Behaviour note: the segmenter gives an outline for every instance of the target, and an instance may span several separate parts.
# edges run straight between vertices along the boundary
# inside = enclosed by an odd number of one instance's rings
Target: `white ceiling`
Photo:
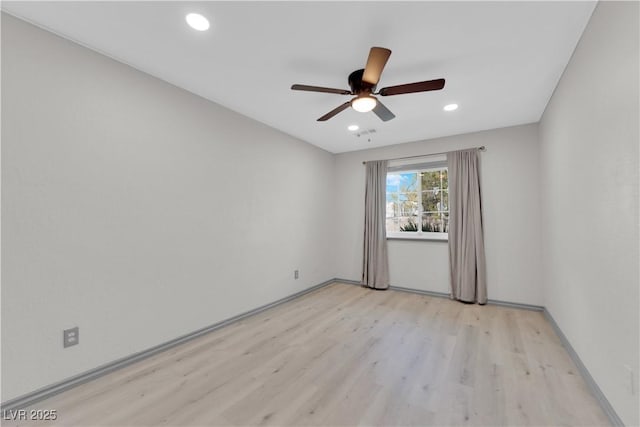
[[[541,2],[212,2],[2,2],[2,9],[245,115],[332,152],[336,153],[538,121],[573,51],[595,6],[595,1]],[[317,118],[350,98],[340,95],[291,91],[290,85],[297,83],[348,89],[347,75],[365,65],[370,46],[385,46],[393,51],[380,82],[381,87],[445,77],[447,86],[441,91],[383,97],[382,101],[398,117],[384,124],[372,113],[358,113],[349,108],[327,122],[316,122]],[[207,15],[212,25],[208,32],[196,32],[187,26],[183,17],[191,11]],[[349,124],[358,124],[361,129],[376,129],[375,134],[358,137],[346,129]],[[456,112],[443,112],[442,107],[452,102],[461,105]]]

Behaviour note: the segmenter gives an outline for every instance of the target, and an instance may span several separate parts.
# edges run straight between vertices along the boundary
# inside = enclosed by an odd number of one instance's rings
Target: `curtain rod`
[[[449,152],[440,152],[438,153],[434,153],[422,155],[418,155],[402,157],[395,158],[389,159],[383,159],[388,161],[397,160],[401,160],[415,158],[427,157],[432,156],[444,154],[446,154]],[[471,149],[475,148],[476,149],[480,151],[486,151],[486,147],[485,146],[481,146],[479,147],[472,147]],[[364,161],[361,163],[366,164],[367,162],[368,161]],[[377,161],[375,160],[370,160],[369,162],[373,161]],[[461,150],[456,150],[459,151],[463,151]],[[469,149],[465,149],[463,150],[467,150]]]

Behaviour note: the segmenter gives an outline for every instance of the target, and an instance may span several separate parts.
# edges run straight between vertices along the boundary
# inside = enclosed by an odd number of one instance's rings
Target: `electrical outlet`
[[[298,279],[299,277],[299,270],[294,270],[294,279]]]
[[[627,381],[627,385],[629,392],[632,396],[636,394],[636,389],[635,378],[633,369],[629,366],[628,365],[624,365],[626,372]]]
[[[66,348],[71,346],[76,345],[79,343],[79,329],[78,327],[74,327],[74,328],[63,330],[63,347]]]

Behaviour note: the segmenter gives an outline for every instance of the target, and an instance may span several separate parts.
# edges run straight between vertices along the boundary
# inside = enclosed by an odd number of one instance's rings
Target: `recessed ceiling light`
[[[444,111],[453,111],[457,109],[458,108],[458,104],[454,104],[449,104],[443,107]]]
[[[186,15],[185,19],[189,26],[196,30],[201,31],[205,31],[209,29],[210,25],[208,19],[201,15],[196,13],[191,13]]]
[[[349,125],[348,128],[349,131],[355,131],[359,129],[359,126],[354,124],[355,125]]]

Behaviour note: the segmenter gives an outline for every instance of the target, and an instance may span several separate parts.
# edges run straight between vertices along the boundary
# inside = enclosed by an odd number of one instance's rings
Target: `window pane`
[[[437,211],[438,209],[438,204],[440,201],[440,191],[428,190],[427,191],[423,191],[422,204],[424,212]]]
[[[386,217],[389,218],[396,216],[395,211],[395,203],[393,202],[387,201],[386,206]]]
[[[409,216],[407,217],[403,217],[399,218],[399,232],[418,232],[418,216]]]
[[[418,193],[401,193],[399,198],[400,200],[398,204],[399,208],[399,212],[398,216],[412,216],[418,214]]]
[[[389,197],[389,193],[399,191],[400,178],[400,174],[387,174],[386,186],[387,186],[386,190]]]
[[[391,217],[393,218],[387,218],[386,221],[386,230],[388,233],[391,232],[398,232],[400,231],[399,224],[399,218],[395,217]]]
[[[428,213],[424,213],[422,220],[422,232],[448,232],[448,214]]]
[[[399,191],[404,192],[413,192],[417,191],[417,173],[402,173],[398,176],[400,177],[399,182],[399,187],[400,187]]]
[[[448,177],[446,168],[441,170],[431,171],[426,171],[422,172],[422,188],[431,190],[443,188],[448,188]]]
[[[396,217],[403,216],[403,213],[402,213],[404,209],[403,206],[404,206],[404,202],[398,202],[394,204],[394,210],[395,208],[394,215]]]
[[[440,171],[424,171],[422,174],[422,190],[430,190],[439,189],[441,184],[440,181]]]
[[[447,211],[448,213],[449,207],[449,197],[448,190],[444,190],[441,195],[442,197],[442,208],[438,210],[443,211]]]

